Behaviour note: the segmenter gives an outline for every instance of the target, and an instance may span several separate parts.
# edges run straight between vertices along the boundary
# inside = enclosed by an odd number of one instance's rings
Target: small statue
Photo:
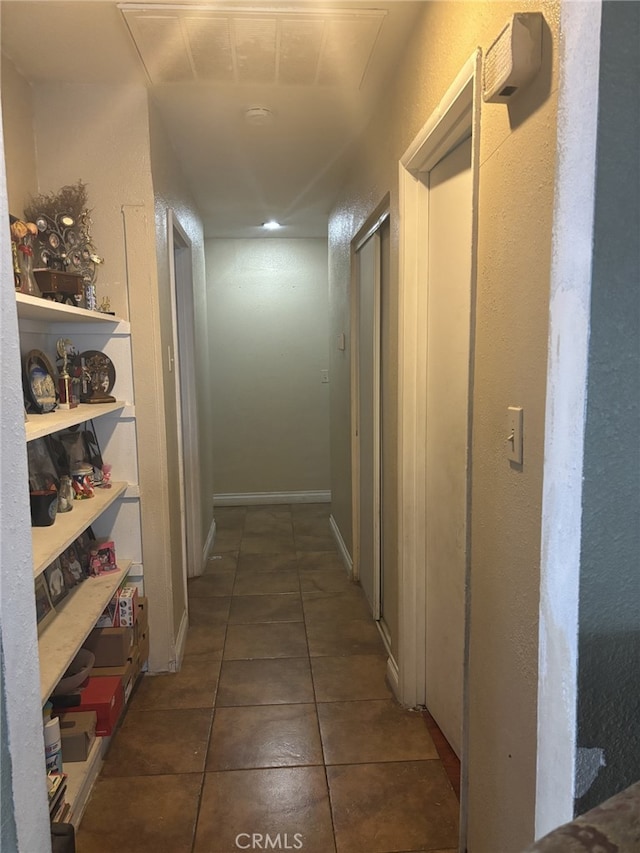
[[[108,296],[104,296],[97,310],[104,313],[111,313],[111,309],[110,300]]]
[[[74,395],[72,386],[73,380],[68,371],[70,349],[72,351],[72,344],[69,339],[61,338],[57,342],[56,347],[57,353],[62,362],[59,374],[59,407],[62,409],[71,409],[77,406],[78,402]]]

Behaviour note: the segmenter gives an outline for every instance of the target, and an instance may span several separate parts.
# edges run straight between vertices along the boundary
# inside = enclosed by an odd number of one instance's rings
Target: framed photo
[[[57,558],[47,567],[44,572],[51,601],[54,607],[58,605],[66,596],[68,592],[60,560],[61,559]]]
[[[76,542],[75,542],[65,550],[60,556],[65,582],[69,579],[68,587],[76,585],[85,579],[86,575],[83,568],[82,561],[82,555]]]
[[[40,414],[53,411],[57,405],[57,396],[54,371],[46,355],[41,350],[31,350],[24,358],[23,368],[25,393],[27,404],[31,411]]]
[[[55,616],[55,610],[52,604],[44,575],[40,574],[35,580],[35,598],[37,618],[37,625],[39,634]]]
[[[89,575],[89,570],[90,554],[91,550],[94,546],[96,539],[95,535],[91,527],[89,527],[79,535],[76,539],[73,546],[76,552],[76,556],[80,563],[85,577]]]

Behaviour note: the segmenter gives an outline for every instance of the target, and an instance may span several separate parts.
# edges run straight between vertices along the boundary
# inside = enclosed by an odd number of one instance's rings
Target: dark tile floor
[[[459,772],[458,762],[430,716],[406,712],[395,703],[385,683],[386,655],[360,588],[348,580],[328,528],[329,505],[298,505],[282,507],[218,508],[216,548],[203,576],[190,582],[190,626],[182,670],[177,674],[144,677],[113,740],[78,833],[78,853],[231,853],[246,849],[300,849],[307,853],[453,853],[457,846],[458,801],[454,790]]]

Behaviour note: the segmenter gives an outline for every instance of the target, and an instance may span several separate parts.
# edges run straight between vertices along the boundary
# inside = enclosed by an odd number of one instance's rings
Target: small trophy
[[[73,380],[68,371],[69,361],[69,350],[72,346],[70,339],[59,338],[57,342],[56,347],[58,356],[62,360],[62,364],[59,370],[58,386],[59,398],[59,408],[68,410],[74,408],[78,405],[78,400],[74,397],[72,384]]]

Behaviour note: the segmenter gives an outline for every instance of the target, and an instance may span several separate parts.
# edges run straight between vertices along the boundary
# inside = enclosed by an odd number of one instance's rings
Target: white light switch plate
[[[517,464],[523,464],[523,411],[522,407],[508,407],[507,430],[507,438],[506,442],[507,458]]]

